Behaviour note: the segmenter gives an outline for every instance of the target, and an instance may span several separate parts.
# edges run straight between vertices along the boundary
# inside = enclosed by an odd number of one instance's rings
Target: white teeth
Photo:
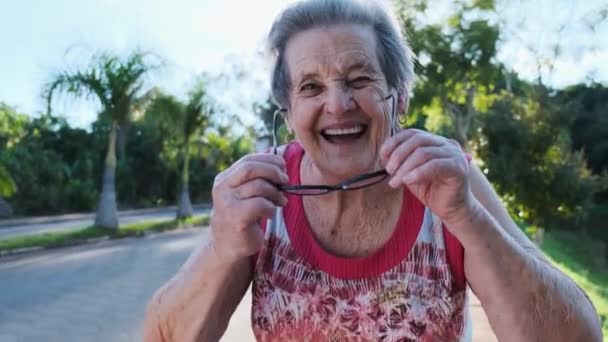
[[[323,130],[323,133],[327,135],[346,135],[359,133],[363,131],[364,127],[362,125],[358,125],[356,126],[351,128],[337,129],[327,129]]]

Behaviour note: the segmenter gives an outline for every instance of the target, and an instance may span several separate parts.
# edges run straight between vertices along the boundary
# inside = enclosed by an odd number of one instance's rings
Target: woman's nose
[[[326,105],[326,111],[330,114],[339,115],[350,110],[354,109],[355,105],[353,97],[351,91],[345,87],[341,86],[337,86],[333,87],[330,87],[327,92]]]

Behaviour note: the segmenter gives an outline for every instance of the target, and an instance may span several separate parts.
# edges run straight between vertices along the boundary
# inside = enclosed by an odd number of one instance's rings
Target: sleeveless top
[[[467,306],[466,281],[464,275],[464,254],[462,246],[446,229],[434,214],[405,189],[401,214],[394,232],[385,245],[369,256],[353,258],[338,257],[324,250],[313,236],[304,212],[301,197],[289,194],[287,206],[276,210],[274,217],[261,223],[265,233],[265,244],[254,259],[254,273],[252,285],[252,328],[257,341],[470,341],[472,329]],[[296,141],[286,147],[285,156],[290,184],[300,184],[299,168],[304,151]]]

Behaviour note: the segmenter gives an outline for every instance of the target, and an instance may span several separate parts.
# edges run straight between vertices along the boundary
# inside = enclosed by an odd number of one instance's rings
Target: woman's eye
[[[300,91],[307,92],[313,92],[319,89],[319,88],[316,84],[312,83],[308,83],[301,86]]]
[[[353,79],[348,82],[351,87],[358,88],[364,87],[368,85],[372,82],[372,79],[369,77],[365,76],[361,76]]]

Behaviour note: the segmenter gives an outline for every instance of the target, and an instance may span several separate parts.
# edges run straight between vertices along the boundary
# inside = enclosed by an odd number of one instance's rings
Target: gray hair
[[[383,73],[387,80],[388,86],[394,88],[400,94],[407,95],[411,90],[414,76],[413,69],[412,53],[406,41],[402,36],[394,19],[379,4],[370,1],[342,0],[306,0],[293,5],[282,12],[274,22],[268,36],[268,47],[275,60],[272,67],[271,88],[273,99],[282,108],[288,108],[288,95],[291,88],[290,76],[285,59],[285,48],[290,38],[303,31],[319,27],[340,24],[357,24],[372,27],[377,43],[379,63]]]

